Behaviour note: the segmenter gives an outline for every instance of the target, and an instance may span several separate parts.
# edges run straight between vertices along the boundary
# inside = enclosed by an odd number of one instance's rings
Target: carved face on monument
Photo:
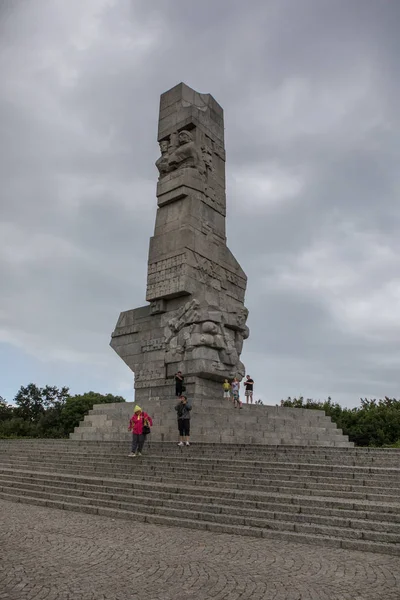
[[[184,130],[179,133],[178,138],[179,145],[183,145],[188,143],[193,142],[193,138],[192,134],[188,131]]]
[[[248,310],[245,308],[243,308],[239,313],[237,316],[237,326],[242,328],[243,327],[244,328],[246,321],[248,317]]]
[[[160,150],[162,155],[164,155],[168,153],[169,148],[169,144],[168,140],[162,140],[159,144]]]

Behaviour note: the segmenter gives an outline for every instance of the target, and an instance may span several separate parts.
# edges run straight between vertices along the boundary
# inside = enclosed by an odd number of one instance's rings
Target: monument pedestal
[[[354,446],[323,411],[259,405],[243,405],[243,409],[235,408],[230,400],[222,399],[220,390],[218,397],[197,396],[193,401],[190,438],[193,443],[210,443],[313,446],[350,447]],[[70,436],[72,440],[93,441],[99,440],[108,441],[125,441],[129,446],[130,434],[127,430],[135,403],[97,404]],[[137,401],[140,405],[153,419],[153,425],[149,440],[159,442],[178,442],[177,414],[174,408],[178,400],[171,396],[171,388],[168,395],[147,397]]]

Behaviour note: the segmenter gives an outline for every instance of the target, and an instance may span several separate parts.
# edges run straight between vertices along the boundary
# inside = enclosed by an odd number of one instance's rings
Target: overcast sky
[[[248,276],[247,302],[251,334],[242,359],[256,383],[254,395],[273,405],[288,396],[327,397],[353,407],[360,397],[400,396],[400,210],[399,43],[400,2],[393,0],[146,0],[7,0],[0,4],[0,180],[0,395],[11,401],[20,386],[31,383],[69,386],[73,394],[91,390],[121,394],[132,401],[132,373],[107,345],[120,311],[145,305],[147,251],[155,220],[158,146],[156,141],[159,95],[182,80],[198,91],[212,94],[225,110],[227,165],[228,244]]]

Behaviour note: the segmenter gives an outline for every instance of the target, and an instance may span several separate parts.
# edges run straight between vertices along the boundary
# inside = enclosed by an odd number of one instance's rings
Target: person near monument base
[[[230,399],[231,397],[231,385],[228,380],[229,379],[225,379],[224,384],[223,382],[224,399]]]
[[[183,376],[181,371],[178,371],[175,376],[175,395],[180,398],[184,390],[184,376]]]
[[[231,385],[232,391],[232,396],[235,409],[238,405],[240,409],[242,408],[242,404],[240,400],[240,384],[239,380],[235,377]]]
[[[148,432],[149,427],[153,424],[151,417],[147,413],[142,410],[140,406],[135,406],[134,413],[130,420],[128,430],[132,432],[132,446],[131,453],[128,455],[131,457],[141,456],[146,436]]]
[[[174,407],[177,412],[178,426],[179,431],[180,439],[178,446],[183,447],[186,443],[186,447],[190,445],[189,439],[190,433],[190,413],[192,406],[187,402],[187,396],[181,395],[179,403]]]
[[[250,398],[251,403],[253,403],[253,392],[254,382],[250,375],[247,375],[244,384],[245,388],[245,392],[246,402],[248,404]]]

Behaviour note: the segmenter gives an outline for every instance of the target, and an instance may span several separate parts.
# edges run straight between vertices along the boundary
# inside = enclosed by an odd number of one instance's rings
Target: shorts
[[[246,397],[254,395],[253,394],[253,390],[247,390],[246,389],[245,394]]]
[[[232,397],[233,395],[233,400],[236,401],[240,400],[239,399],[239,392],[235,391],[234,393],[233,391]]]
[[[229,400],[230,396],[230,391],[224,391],[224,398],[228,398]]]
[[[190,419],[178,419],[178,425],[179,433],[181,437],[189,436],[190,434]]]

